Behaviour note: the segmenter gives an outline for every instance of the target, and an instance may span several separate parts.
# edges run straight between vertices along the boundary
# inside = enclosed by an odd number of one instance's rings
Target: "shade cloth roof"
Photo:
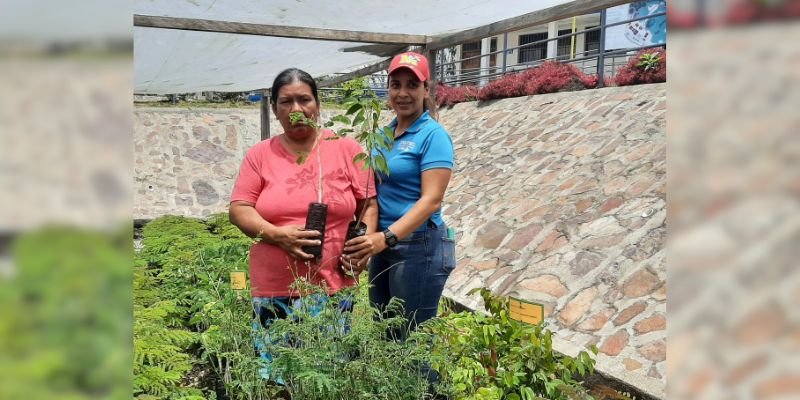
[[[343,49],[366,45],[371,43],[332,41],[144,27],[136,26],[134,30],[134,92],[139,93],[164,94],[204,91],[245,91],[269,87],[277,74],[287,67],[299,67],[316,77],[355,70],[365,65],[381,61],[386,57],[360,52],[344,52]],[[519,1],[515,0],[409,0],[387,1],[331,0],[185,0],[135,0],[134,15],[172,17],[286,26],[432,36],[461,31],[565,3],[586,1],[556,0]]]

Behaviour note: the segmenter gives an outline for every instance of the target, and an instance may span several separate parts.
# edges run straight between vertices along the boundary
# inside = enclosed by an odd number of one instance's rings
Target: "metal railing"
[[[318,92],[321,102],[341,103],[345,98],[345,91],[341,88],[337,88],[319,88]],[[377,88],[373,87],[368,89],[363,89],[365,92],[360,96],[371,96],[373,95],[379,99],[386,99],[388,95],[388,90],[385,86],[382,88]]]
[[[612,23],[606,23],[606,9],[600,12],[600,22],[598,26],[520,45],[515,47],[507,47],[507,33],[503,39],[503,48],[483,54],[445,62],[437,62],[435,73],[438,80],[443,83],[450,85],[478,84],[481,86],[493,80],[498,79],[508,74],[517,73],[540,65],[547,61],[559,61],[577,65],[585,74],[598,74],[598,87],[602,87],[606,74],[614,76],[619,66],[625,65],[632,54],[643,49],[666,46],[666,44],[658,44],[626,48],[606,51],[605,46],[606,32],[608,28],[653,18],[666,17],[666,12],[659,13]],[[508,55],[521,49],[531,48],[543,45],[547,46],[548,42],[576,38],[599,30],[599,48],[575,52],[568,55],[557,55],[515,64],[508,64]],[[457,68],[462,66],[463,62],[495,56],[495,64],[502,59],[502,66],[467,68]],[[440,55],[439,59],[445,58]]]
[[[619,67],[626,65],[630,57],[636,52],[646,48],[666,47],[666,43],[610,50],[605,50],[605,35],[608,28],[653,18],[666,17],[666,12],[659,13],[612,23],[606,23],[606,10],[601,10],[600,15],[600,25],[513,47],[508,47],[508,34],[503,34],[502,49],[441,63],[441,53],[447,49],[439,50],[434,72],[437,80],[448,85],[455,86],[477,84],[481,86],[491,81],[510,74],[515,74],[540,65],[547,61],[559,61],[575,65],[584,73],[590,75],[598,74],[598,88],[604,86],[604,76],[614,76]],[[558,55],[521,63],[508,63],[508,55],[521,49],[531,48],[555,41],[557,49],[559,40],[575,38],[576,43],[579,35],[587,35],[593,32],[599,32],[598,48],[572,52],[567,55]],[[379,98],[386,98],[386,73],[382,72],[368,75],[371,89]],[[340,88],[319,88],[322,101],[341,102]],[[462,68],[463,62],[495,56],[495,65],[487,67]]]

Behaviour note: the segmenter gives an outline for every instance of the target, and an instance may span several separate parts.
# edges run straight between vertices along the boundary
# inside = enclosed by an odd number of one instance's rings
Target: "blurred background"
[[[50,399],[131,398],[132,331],[132,219],[132,3],[124,1],[84,0],[65,2],[54,0],[0,1],[0,399]]]
[[[800,36],[800,1],[670,1],[668,52],[673,63],[668,66],[667,158],[668,206],[668,397],[678,399],[800,399],[800,211],[800,112],[800,48],[795,40]]]
[[[800,47],[796,44],[800,34],[800,0],[725,1],[669,0],[668,141],[668,398],[685,399],[800,399],[800,170]],[[0,259],[0,399],[88,398],[130,398],[132,351],[131,317],[132,192],[132,3],[124,1],[0,1]]]

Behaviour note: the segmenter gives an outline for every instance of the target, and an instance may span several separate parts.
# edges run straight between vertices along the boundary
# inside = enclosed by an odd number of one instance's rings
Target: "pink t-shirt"
[[[338,266],[348,225],[354,218],[357,199],[363,199],[375,196],[374,176],[352,162],[354,156],[363,150],[354,139],[342,138],[335,140],[321,140],[319,145],[323,179],[323,203],[328,205],[325,239],[323,245],[322,259],[319,264],[312,260],[307,266],[305,261],[296,260],[278,246],[260,242],[253,245],[250,252],[250,275],[252,295],[262,297],[294,296],[298,293],[290,292],[289,287],[296,277],[306,277],[318,284],[324,282],[332,293],[354,283],[353,279],[343,274]],[[241,165],[238,177],[234,185],[231,201],[239,200],[254,203],[257,211],[265,220],[276,226],[298,225],[305,226],[308,204],[318,200],[319,166],[316,146],[301,166],[296,163],[297,157],[285,149],[279,136],[260,142],[249,149]],[[333,136],[332,132],[323,130],[323,138]],[[369,179],[369,194],[365,191]]]

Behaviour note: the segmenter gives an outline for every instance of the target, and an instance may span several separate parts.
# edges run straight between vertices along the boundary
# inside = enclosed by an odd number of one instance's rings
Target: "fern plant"
[[[252,352],[251,308],[247,301],[249,297],[230,290],[229,275],[233,269],[247,270],[247,255],[252,239],[246,237],[220,213],[205,221],[177,216],[166,216],[151,221],[143,230],[143,250],[135,256],[134,293],[135,393],[141,398],[191,399],[195,396],[213,396],[217,387],[193,388],[188,381],[189,373],[195,370],[212,370],[221,378],[222,392],[235,399],[265,399],[270,397],[265,391],[263,382],[257,374],[258,362]]]
[[[133,385],[133,396],[141,399],[186,398],[203,399],[202,391],[183,386],[184,377],[193,367],[193,358],[187,350],[197,341],[196,334],[184,328],[180,310],[175,301],[162,299],[163,294],[158,287],[156,275],[144,260],[137,258],[134,262],[133,297],[134,302],[133,311],[134,318],[133,331],[134,336]]]

